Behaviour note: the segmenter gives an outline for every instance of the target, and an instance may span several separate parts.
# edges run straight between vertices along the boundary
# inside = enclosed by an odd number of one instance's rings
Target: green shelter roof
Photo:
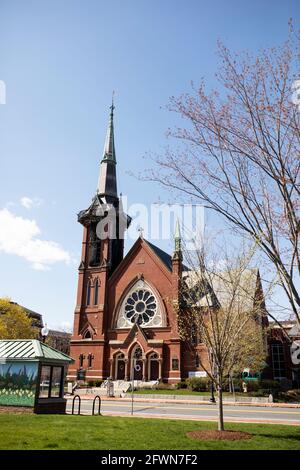
[[[71,357],[37,340],[33,339],[20,339],[15,340],[0,340],[0,363],[2,359],[9,360],[39,360],[47,362],[55,361],[68,362],[70,363],[75,361]]]

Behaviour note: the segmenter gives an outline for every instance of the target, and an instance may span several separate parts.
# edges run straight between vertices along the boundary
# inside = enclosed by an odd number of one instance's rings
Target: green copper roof
[[[175,252],[177,252],[181,251],[181,238],[180,227],[179,220],[177,217],[176,224],[174,237],[175,243]]]
[[[56,361],[67,362],[71,363],[74,360],[67,355],[37,340],[31,339],[22,339],[18,340],[0,340],[0,361],[4,359],[7,360],[44,360],[47,362]]]

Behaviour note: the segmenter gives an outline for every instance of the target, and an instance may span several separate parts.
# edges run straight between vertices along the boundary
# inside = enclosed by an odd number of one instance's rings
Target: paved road
[[[142,417],[169,418],[202,420],[213,421],[217,419],[217,405],[213,404],[202,405],[179,403],[156,403],[144,401],[139,401],[134,403],[134,411],[132,415]],[[256,422],[280,424],[287,424],[300,425],[300,409],[286,408],[275,408],[248,406],[234,406],[226,405],[224,408],[224,416],[227,421],[236,422]],[[131,402],[120,399],[111,401],[102,401],[101,410],[102,415],[131,416]],[[81,414],[91,414],[92,406],[92,400],[81,400]],[[71,400],[68,400],[67,411],[71,412]]]

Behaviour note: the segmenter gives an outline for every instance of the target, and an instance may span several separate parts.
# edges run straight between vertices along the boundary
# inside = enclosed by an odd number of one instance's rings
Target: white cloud
[[[69,263],[71,260],[71,255],[57,243],[53,241],[43,240],[37,237],[42,233],[35,220],[26,219],[15,215],[6,208],[0,210],[0,252],[19,256],[29,261],[34,269],[39,270],[48,270],[54,263],[61,262]]]
[[[25,196],[20,199],[20,204],[28,210],[32,209],[34,207],[38,207],[42,204],[42,200],[39,198],[32,198]]]
[[[73,326],[71,322],[69,321],[63,321],[59,323],[47,323],[48,328],[53,330],[65,332],[70,333],[72,332]]]

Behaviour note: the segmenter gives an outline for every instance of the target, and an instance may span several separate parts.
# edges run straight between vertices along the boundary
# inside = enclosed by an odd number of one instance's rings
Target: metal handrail
[[[96,395],[93,401],[92,414],[93,416],[95,413],[95,409],[96,399],[98,399],[98,413],[96,414],[101,415],[101,399],[99,395]]]
[[[79,402],[78,407],[78,413],[76,414],[80,415],[81,403],[81,399],[79,395],[75,395],[72,402],[72,416],[74,413],[75,400],[78,398]]]

